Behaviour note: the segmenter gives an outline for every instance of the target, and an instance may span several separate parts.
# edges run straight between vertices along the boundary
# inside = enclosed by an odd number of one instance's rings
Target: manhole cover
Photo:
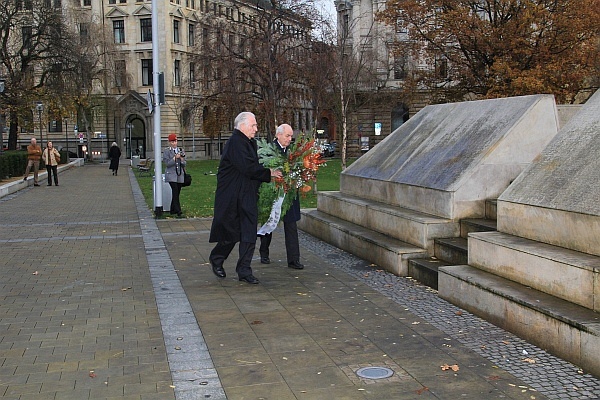
[[[392,376],[394,372],[391,369],[383,367],[365,367],[356,371],[356,373],[359,377],[369,379],[382,379],[387,378]]]

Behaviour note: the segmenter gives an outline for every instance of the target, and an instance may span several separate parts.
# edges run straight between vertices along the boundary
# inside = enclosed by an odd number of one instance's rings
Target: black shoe
[[[52,184],[48,184],[47,186],[52,186]]]
[[[27,179],[27,177],[25,177],[24,176],[23,181],[26,181]]]
[[[304,267],[305,266],[298,261],[296,261],[288,263],[288,267],[294,269],[303,269]]]
[[[38,186],[39,188],[40,185],[36,183],[34,183],[34,186]]]
[[[214,264],[211,261],[212,269],[212,270],[215,275],[220,278],[224,278],[226,277],[226,273],[223,267],[222,266],[218,266]]]
[[[260,262],[263,264],[270,264],[271,262],[269,257],[261,257]]]
[[[239,281],[242,281],[251,284],[258,284],[259,282],[259,280],[255,277],[253,275],[249,275],[244,277],[239,277]]]

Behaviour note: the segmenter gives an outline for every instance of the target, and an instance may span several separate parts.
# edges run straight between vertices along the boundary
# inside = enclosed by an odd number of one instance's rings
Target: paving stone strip
[[[135,203],[139,213],[141,229],[160,318],[174,387],[175,395],[177,400],[196,400],[208,397],[212,400],[227,399],[209,353],[203,336],[165,245],[152,213],[147,206],[132,169],[129,171]]]

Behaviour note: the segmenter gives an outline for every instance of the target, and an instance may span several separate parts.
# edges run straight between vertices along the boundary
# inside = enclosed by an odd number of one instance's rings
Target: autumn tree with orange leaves
[[[554,94],[558,102],[571,103],[583,100],[599,86],[600,72],[599,58],[600,52],[600,0],[388,0],[384,11],[378,14],[378,20],[394,27],[397,33],[394,43],[394,53],[412,60],[410,79],[421,87],[440,89],[454,99],[464,99],[468,94],[486,98],[544,93]]]

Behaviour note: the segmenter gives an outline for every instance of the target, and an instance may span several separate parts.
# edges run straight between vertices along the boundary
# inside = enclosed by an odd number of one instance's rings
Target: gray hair
[[[240,125],[246,122],[249,117],[252,116],[256,117],[255,116],[252,112],[240,112],[242,113],[238,114],[234,121],[234,127],[235,129],[239,129]]]
[[[117,143],[115,142],[113,142],[111,146],[117,146]]]

